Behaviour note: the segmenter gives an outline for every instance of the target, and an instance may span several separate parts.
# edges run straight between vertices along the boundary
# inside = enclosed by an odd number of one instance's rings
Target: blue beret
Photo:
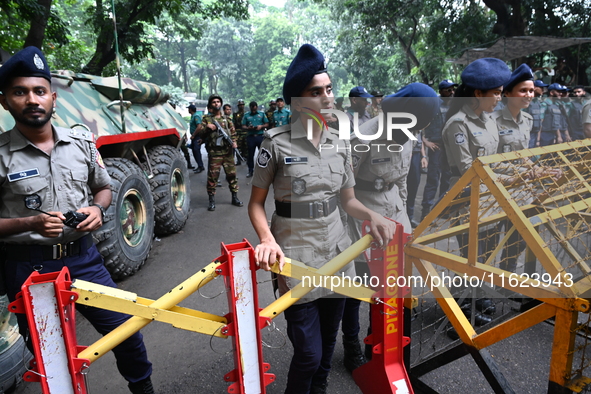
[[[534,82],[534,86],[537,87],[548,87],[549,85],[544,83],[542,80],[535,80]]]
[[[417,118],[417,125],[410,130],[421,130],[430,124],[432,120],[435,116],[439,109],[441,101],[434,90],[430,87],[421,83],[411,83],[392,95],[385,96],[381,104],[384,113],[393,112],[404,112],[414,114]]]
[[[508,82],[504,86],[504,90],[510,90],[519,83],[525,81],[533,80],[534,76],[533,72],[527,64],[523,63],[517,68],[513,72]]]
[[[18,52],[14,55],[0,67],[0,91],[11,78],[20,77],[41,77],[46,79],[51,82],[51,77],[50,70],[44,55],[39,49],[33,46],[29,46]]]
[[[309,44],[303,44],[300,48],[296,56],[292,61],[287,71],[283,87],[283,95],[287,104],[291,104],[292,97],[298,97],[306,85],[313,79],[316,74],[327,73],[326,63],[323,55],[313,46]]]
[[[480,90],[490,90],[505,85],[511,76],[511,72],[506,64],[502,60],[494,58],[481,58],[469,64],[464,70],[461,75],[462,82],[469,87]]]
[[[448,79],[445,79],[439,83],[438,88],[441,89],[439,90],[448,88],[452,86],[457,86],[459,85],[455,83]]]
[[[568,91],[568,88],[560,84],[556,83],[553,83],[549,85],[548,88],[549,92],[551,90],[564,91]]]
[[[373,96],[367,92],[367,90],[362,86],[357,86],[350,90],[349,95],[349,97],[355,97],[372,98]]]

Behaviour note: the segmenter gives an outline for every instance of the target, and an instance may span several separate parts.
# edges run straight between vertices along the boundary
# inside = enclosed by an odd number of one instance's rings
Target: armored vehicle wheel
[[[5,296],[0,296],[0,393],[9,392],[22,380],[22,375],[26,370],[28,363],[32,356],[25,348],[24,340],[18,332],[18,328],[15,315],[9,313],[7,309],[9,299]]]
[[[135,274],[144,263],[152,246],[154,230],[154,209],[152,193],[148,182],[141,169],[135,164],[129,160],[121,158],[106,158],[104,161],[111,179],[111,187],[113,195],[112,202],[107,210],[103,226],[92,234],[97,241],[97,247],[105,261],[105,265],[114,279],[121,279]]]
[[[188,215],[190,203],[190,187],[188,171],[185,160],[180,151],[171,146],[162,145],[151,148],[148,152],[148,154],[154,177],[150,179],[151,188],[154,200],[155,214],[155,234],[162,235],[175,233],[182,229],[188,219]]]

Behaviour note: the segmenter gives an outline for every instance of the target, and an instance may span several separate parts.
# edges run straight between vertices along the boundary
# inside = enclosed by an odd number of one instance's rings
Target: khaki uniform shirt
[[[499,144],[497,153],[506,153],[529,148],[530,131],[532,127],[533,118],[530,114],[523,111],[520,111],[516,120],[515,121],[507,106],[503,109],[496,111],[492,114],[492,119],[497,123],[499,138]]]
[[[50,155],[39,149],[21,134],[16,127],[0,136],[0,217],[5,218],[27,217],[45,214],[26,208],[24,201],[25,197],[37,194],[43,204],[38,208],[44,211],[58,211],[65,213],[70,210],[75,211],[83,207],[87,207],[92,199],[90,189],[101,188],[110,184],[110,178],[93,141],[91,132],[54,127],[55,144]],[[44,237],[32,230],[0,238],[0,242],[22,244],[49,245],[73,241],[87,234],[65,226],[61,237],[53,238]]]
[[[338,139],[338,131],[329,128],[323,131],[318,150],[308,139],[304,126],[299,121],[292,125],[288,125],[275,128],[268,133],[261,146],[261,151],[257,157],[252,185],[267,190],[273,185],[274,200],[285,202],[307,202],[322,201],[338,195],[341,189],[354,187],[354,181],[348,143]],[[320,267],[348,247],[351,243],[339,214],[338,208],[329,215],[316,219],[283,217],[273,214],[271,224],[271,232],[287,257],[304,263],[315,268]],[[305,303],[332,293],[328,289],[316,288],[297,303]],[[279,275],[279,290],[283,295],[300,281]],[[352,263],[341,270],[347,276],[353,276]],[[327,145],[333,145],[332,150]]]
[[[486,156],[497,153],[499,142],[499,135],[496,124],[487,113],[483,112],[480,116],[476,115],[470,106],[466,103],[461,110],[448,120],[443,130],[442,135],[448,161],[452,171],[452,176],[451,187],[459,179],[457,172],[454,174],[454,167],[462,175],[470,168],[474,159],[480,156]]]
[[[388,148],[393,151],[401,149],[394,141],[387,141],[385,131],[379,139],[371,141],[363,140],[355,136],[351,141],[353,167],[355,179],[366,181],[378,186],[394,184],[390,190],[374,191],[367,191],[356,188],[355,193],[357,198],[367,207],[384,216],[403,224],[406,233],[413,233],[405,207],[405,203],[407,194],[406,181],[410,166],[410,159],[412,155],[412,139],[404,144],[402,152],[391,152]],[[375,117],[363,124],[360,128],[360,134],[375,135],[379,127],[379,118]],[[354,242],[362,236],[360,231],[362,221],[353,218],[349,218],[350,233]]]

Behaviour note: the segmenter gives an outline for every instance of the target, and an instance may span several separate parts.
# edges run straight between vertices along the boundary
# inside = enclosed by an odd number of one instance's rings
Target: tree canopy
[[[591,32],[591,0],[419,0],[287,0],[283,6],[268,6],[257,0],[148,0],[144,1],[114,0],[123,75],[196,93],[202,99],[215,92],[230,100],[241,98],[263,103],[280,96],[285,71],[300,45],[308,41],[325,53],[337,95],[345,96],[353,86],[362,85],[369,90],[378,89],[388,94],[411,82],[422,82],[434,86],[444,78],[458,80],[462,68],[444,59],[459,57],[466,48],[488,46],[500,37],[535,35],[563,37],[589,37]],[[115,46],[111,2],[103,0],[0,0],[0,46],[11,53],[27,45],[36,45],[44,50],[52,67],[100,75],[113,75],[115,71]],[[591,45],[535,54],[539,66],[553,66],[559,57],[576,69],[578,83],[589,84],[589,69],[591,65]]]

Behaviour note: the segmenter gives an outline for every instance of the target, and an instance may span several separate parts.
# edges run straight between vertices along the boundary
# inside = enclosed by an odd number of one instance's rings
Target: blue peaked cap
[[[382,109],[384,113],[393,112],[403,112],[410,113],[416,116],[417,120],[417,124],[411,130],[416,131],[421,130],[430,124],[437,113],[439,109],[441,101],[434,90],[430,87],[421,83],[412,83],[404,87],[394,94],[385,96],[381,103]]]
[[[534,74],[530,67],[524,63],[517,68],[513,72],[508,82],[504,86],[504,90],[510,90],[519,83],[525,81],[534,80]]]
[[[5,84],[11,79],[17,77],[41,77],[46,79],[51,82],[51,76],[49,67],[44,55],[39,49],[33,46],[29,46],[18,52],[14,55],[0,67],[0,90],[5,87]]]
[[[511,76],[511,72],[506,64],[502,60],[494,58],[481,58],[470,63],[464,70],[461,75],[462,82],[469,87],[480,90],[488,90],[504,86],[509,80]]]
[[[283,94],[286,104],[291,104],[292,97],[299,97],[302,91],[309,82],[313,79],[316,74],[326,73],[327,69],[325,59],[321,52],[313,46],[309,44],[305,44],[300,47],[296,56],[292,61],[287,71],[283,86]]]

